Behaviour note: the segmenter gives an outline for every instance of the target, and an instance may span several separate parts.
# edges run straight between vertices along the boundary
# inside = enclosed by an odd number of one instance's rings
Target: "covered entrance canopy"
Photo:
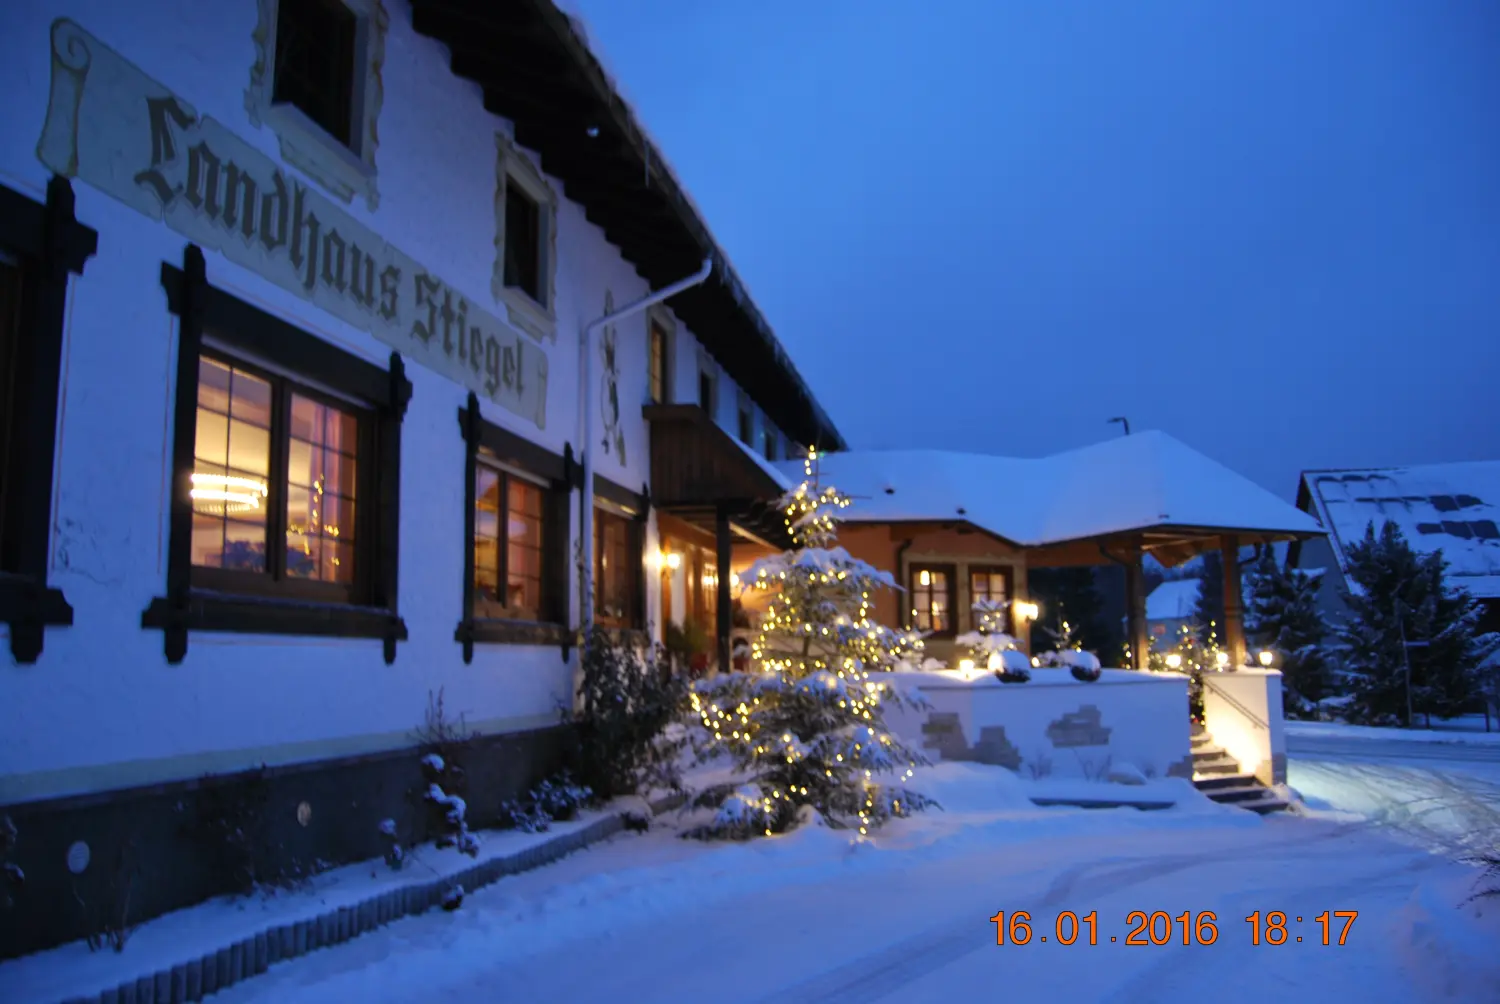
[[[713,544],[715,574],[708,584],[717,594],[704,606],[715,614],[713,628],[720,670],[729,668],[732,600],[730,574],[733,546],[738,543],[779,550],[792,546],[776,500],[794,486],[787,476],[731,437],[701,407],[687,404],[646,405],[642,411],[650,426],[652,505],[659,511],[670,515]]]
[[[1321,537],[1325,532],[1316,520],[1284,500],[1161,432],[1142,432],[1044,458],[1015,458],[936,451],[866,451],[827,455],[820,462],[823,479],[857,499],[845,515],[846,522],[965,525],[1023,548],[1028,568],[1119,563],[1127,568],[1130,645],[1137,669],[1145,666],[1147,643],[1142,561],[1148,553],[1169,568],[1214,548],[1223,553],[1225,577],[1225,641],[1234,667],[1245,662],[1238,555],[1242,546]]]

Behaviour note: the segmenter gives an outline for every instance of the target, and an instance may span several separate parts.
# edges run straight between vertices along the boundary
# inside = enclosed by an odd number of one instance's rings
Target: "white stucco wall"
[[[477,645],[473,665],[464,665],[452,632],[461,616],[464,448],[456,418],[467,390],[407,358],[414,394],[404,423],[400,549],[400,610],[411,636],[385,666],[378,641],[228,635],[194,631],[183,664],[165,663],[162,631],[141,629],[140,614],[164,590],[175,331],[159,279],[162,261],[180,266],[186,239],[76,179],[77,219],[99,233],[98,252],[71,286],[59,414],[51,584],[63,590],[75,611],[74,628],[49,628],[39,663],[16,667],[6,648],[0,667],[0,803],[405,745],[422,719],[429,692],[444,688],[448,709],[488,732],[552,725],[573,677],[556,647]],[[377,157],[379,207],[371,213],[361,197],[339,207],[501,319],[506,313],[489,294],[494,245],[495,134],[509,125],[484,111],[478,86],[451,76],[444,48],[414,32],[406,3],[390,0]],[[0,12],[0,181],[41,201],[48,174],[35,153],[49,96],[49,23],[64,15],[278,164],[277,136],[250,123],[244,100],[255,52],[256,0],[117,2],[113,0],[28,0]],[[544,428],[486,401],[485,418],[556,452],[581,445],[579,330],[603,310],[607,291],[618,307],[649,290],[576,204],[560,197],[557,223],[556,340],[535,343],[550,363]],[[384,368],[390,347],[210,251],[207,274],[211,283]],[[596,471],[635,492],[648,480],[648,430],[638,410],[646,395],[645,316],[619,325],[619,386],[625,455],[596,453]],[[677,323],[679,400],[696,401],[697,345],[690,330]],[[648,574],[648,619],[660,623],[655,576]],[[721,374],[720,407],[733,408],[735,388]],[[597,409],[592,444],[604,437]],[[576,621],[577,583],[568,589]]]
[[[919,692],[932,707],[924,711],[888,705],[885,712],[887,726],[913,748],[921,749],[930,760],[967,759],[1007,766],[1024,778],[1065,777],[1103,779],[1111,769],[1128,763],[1152,779],[1190,771],[1190,741],[1186,676],[1105,669],[1099,681],[1083,684],[1062,669],[1036,669],[1030,682],[1004,685],[987,673],[972,681],[963,681],[955,672],[896,674],[901,684]],[[946,716],[955,716],[966,750],[955,757],[933,730]],[[995,733],[986,734],[985,729],[1003,729],[1003,743]],[[1097,731],[1084,726],[1087,721],[1097,721]],[[1085,742],[1082,734],[1095,731]]]
[[[1279,670],[1243,667],[1235,671],[1205,674],[1203,697],[1205,727],[1216,743],[1235,759],[1244,773],[1253,774],[1267,785],[1285,782],[1286,751],[1282,705],[1282,674]]]

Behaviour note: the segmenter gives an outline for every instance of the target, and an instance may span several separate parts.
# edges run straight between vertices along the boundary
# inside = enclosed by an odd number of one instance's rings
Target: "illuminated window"
[[[627,628],[641,628],[638,594],[643,573],[640,531],[634,520],[598,506],[595,514],[593,552],[594,556],[595,616],[598,623],[606,627]]]
[[[653,319],[648,326],[649,358],[649,398],[652,403],[667,403],[669,382],[669,350],[668,333],[664,327]]]
[[[544,556],[546,552],[546,489],[508,471],[482,464],[476,469],[474,550],[474,616],[536,621],[547,619],[544,591]]]
[[[912,626],[917,630],[938,635],[952,634],[954,630],[952,593],[954,581],[952,566],[914,566],[910,571],[909,593],[912,609]]]
[[[1001,630],[1009,631],[1009,610],[1008,603],[1011,597],[1011,572],[1008,568],[972,566],[969,571],[971,615],[976,629],[978,618],[972,614],[972,604],[985,600],[999,604],[1002,608]]]
[[[196,430],[191,490],[193,518],[191,561],[194,568],[259,578],[266,584],[308,583],[315,595],[347,600],[358,569],[357,499],[360,468],[360,411],[344,403],[335,403],[288,380],[224,358],[205,355],[199,359]]]

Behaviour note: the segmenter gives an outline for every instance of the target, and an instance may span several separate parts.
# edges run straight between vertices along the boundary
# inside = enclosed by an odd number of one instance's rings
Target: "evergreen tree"
[[[1354,683],[1349,712],[1354,720],[1375,724],[1411,723],[1414,714],[1450,717],[1468,709],[1480,692],[1483,662],[1500,644],[1498,636],[1476,634],[1481,608],[1463,588],[1450,588],[1444,580],[1447,564],[1439,550],[1425,555],[1415,553],[1394,523],[1386,522],[1377,533],[1372,521],[1362,540],[1347,549],[1347,574],[1353,586],[1343,596],[1350,616],[1334,629],[1344,669]]]
[[[1253,649],[1269,649],[1278,657],[1283,675],[1283,701],[1285,714],[1296,715],[1309,713],[1308,704],[1328,696],[1331,688],[1330,669],[1323,643],[1327,628],[1317,604],[1318,576],[1304,571],[1278,565],[1272,550],[1267,547],[1249,574],[1245,619],[1246,637]]]
[[[1117,624],[1111,625],[1104,615],[1104,603],[1096,583],[1093,568],[1085,567],[1037,568],[1028,571],[1028,592],[1041,608],[1042,616],[1030,626],[1031,649],[1036,652],[1050,646],[1072,648],[1076,645],[1098,654],[1113,655],[1124,642],[1123,629]],[[1067,645],[1054,644],[1065,621],[1069,626]]]
[[[780,500],[796,549],[756,561],[741,577],[750,588],[772,592],[751,651],[753,670],[699,683],[690,700],[703,731],[702,758],[728,757],[738,777],[702,791],[694,804],[717,809],[713,819],[693,832],[694,836],[742,838],[785,831],[816,817],[834,827],[857,827],[862,835],[892,817],[904,816],[932,804],[925,796],[874,779],[880,773],[899,773],[903,783],[924,759],[885,731],[881,705],[901,698],[881,674],[912,665],[921,658],[921,637],[873,622],[873,595],[877,589],[896,587],[891,575],[857,559],[835,543],[838,514],[850,501],[832,488],[820,489],[809,461],[808,480]]]
[[[1207,646],[1224,618],[1224,574],[1222,558],[1218,551],[1208,551],[1203,554],[1199,576],[1199,586],[1193,614],[1200,643]]]

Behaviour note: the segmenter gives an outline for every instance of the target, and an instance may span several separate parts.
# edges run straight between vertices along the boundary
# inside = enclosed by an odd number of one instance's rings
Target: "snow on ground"
[[[1482,716],[1464,716],[1449,722],[1434,720],[1430,729],[1415,728],[1411,729],[1358,726],[1340,723],[1289,721],[1284,725],[1288,738],[1305,739],[1332,739],[1342,741],[1383,741],[1392,742],[1491,745],[1500,746],[1500,723],[1495,723],[1495,731],[1484,732]]]
[[[997,767],[946,763],[920,771],[914,783],[946,808],[894,824],[869,841],[852,842],[848,833],[816,828],[739,845],[707,845],[676,838],[669,818],[646,835],[624,835],[541,870],[503,880],[470,896],[460,911],[407,919],[342,946],[273,967],[266,975],[216,995],[215,1001],[314,1004],[431,1001],[845,1001],[990,999],[1096,1001],[1262,1001],[1269,990],[1288,1000],[1339,998],[1365,1001],[1492,1000],[1500,981],[1500,913],[1453,906],[1473,889],[1474,870],[1389,838],[1369,825],[1284,816],[1266,818],[1214,804],[1181,785],[1179,806],[1164,811],[1040,809],[1029,802],[1037,787]],[[1216,913],[1217,941],[1184,946],[1177,922],[1167,944],[1125,945],[1132,911]],[[1054,920],[1061,910],[1097,914],[1098,944],[1058,945]],[[1288,913],[1289,940],[1279,947],[1253,945],[1245,917],[1256,911]],[[992,914],[1029,909],[1034,939],[1028,945],[997,945]],[[1324,946],[1314,916],[1326,910],[1359,910],[1346,945]]]

